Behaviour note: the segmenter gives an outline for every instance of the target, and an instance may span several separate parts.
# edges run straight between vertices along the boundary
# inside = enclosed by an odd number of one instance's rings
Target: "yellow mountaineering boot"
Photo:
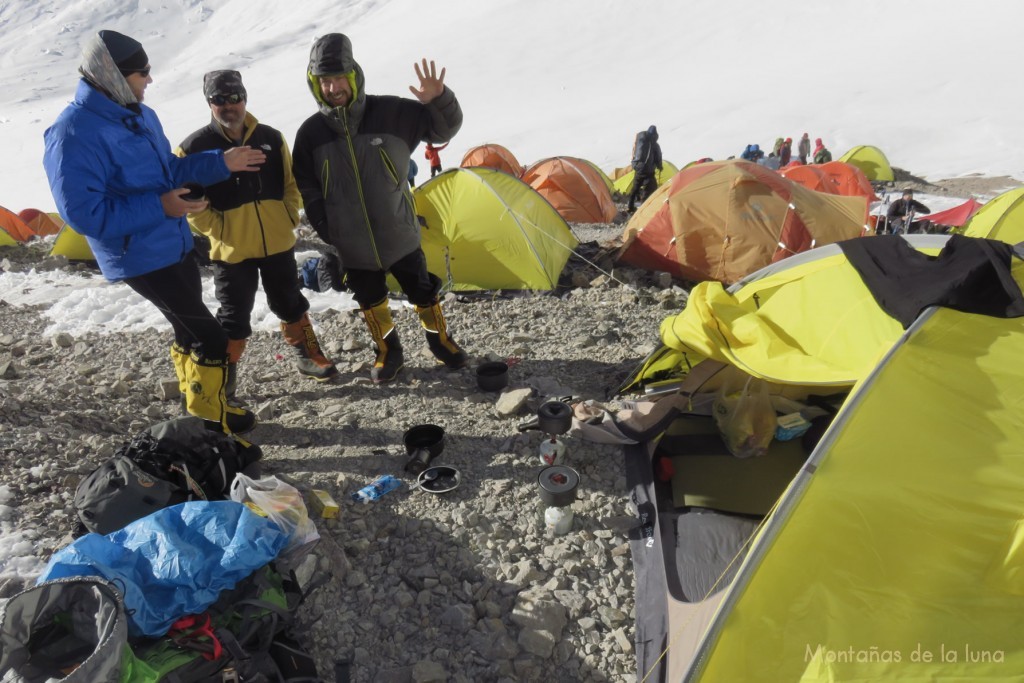
[[[188,413],[186,396],[187,392],[188,381],[186,375],[186,365],[188,361],[189,352],[182,346],[175,341],[170,348],[170,354],[179,385],[181,413],[186,416]]]
[[[432,304],[426,307],[415,306],[415,308],[426,334],[428,345],[435,358],[449,368],[454,369],[465,367],[469,361],[468,355],[458,346],[448,333],[445,320],[439,300],[435,300]]]
[[[369,308],[361,310],[374,343],[376,358],[371,373],[371,378],[374,383],[383,383],[393,380],[404,365],[404,356],[398,333],[394,325],[387,298]]]
[[[336,376],[338,372],[334,364],[322,351],[307,312],[300,319],[291,323],[281,323],[282,333],[287,343],[295,349],[298,356],[297,365],[298,372],[303,375],[319,381],[326,381]]]
[[[227,375],[227,362],[207,359],[193,352],[189,355],[185,366],[187,382],[186,400],[189,414],[202,418],[211,429],[220,429],[227,433],[243,433],[252,429],[256,423],[256,417],[252,412],[227,404],[225,390]]]

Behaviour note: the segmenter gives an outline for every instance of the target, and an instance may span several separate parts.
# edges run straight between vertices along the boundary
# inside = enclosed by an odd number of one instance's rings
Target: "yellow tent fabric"
[[[855,270],[840,252],[832,256],[814,260],[755,281],[730,294],[720,282],[708,281],[699,284],[691,291],[685,310],[661,323],[661,338],[667,346],[676,350],[692,364],[697,360],[709,358],[734,365],[751,375],[777,383],[811,384],[849,386],[868,372],[902,332],[900,324],[881,310]],[[831,311],[825,319],[809,319],[807,311]],[[846,334],[851,328],[859,331],[857,335]]]
[[[632,190],[633,180],[636,172],[631,169],[614,180],[613,189],[621,195],[629,195]],[[663,168],[655,173],[655,178],[659,187],[671,179],[680,170],[675,165],[667,161],[663,161]]]
[[[684,310],[663,320],[660,327],[661,346],[618,391],[684,376],[689,368],[708,358],[731,365],[752,376],[782,385],[846,388],[865,377],[902,333],[901,325],[881,310],[837,245],[831,244],[778,261],[728,289],[716,281],[705,281],[693,287]],[[947,237],[916,235],[907,237],[913,246],[926,254],[938,254]],[[830,311],[828,316],[810,315],[808,311]]]
[[[566,222],[548,202],[529,186],[515,177],[493,169],[475,167],[447,171],[418,187],[414,193],[417,214],[423,218],[422,246],[427,258],[429,270],[448,282],[454,290],[549,290],[555,287],[562,269],[578,242]]]
[[[50,255],[61,255],[70,260],[90,261],[96,260],[85,237],[74,230],[70,225],[64,222],[51,248]]]
[[[15,246],[19,242],[12,237],[0,226],[0,246]]]
[[[851,148],[838,160],[852,165],[860,169],[869,180],[884,182],[894,181],[895,177],[890,164],[884,153],[878,147],[862,145]]]
[[[916,322],[872,375],[858,384],[822,441],[755,542],[706,637],[686,681],[772,682],[1021,680],[1024,658],[1020,629],[1024,605],[1024,459],[1021,455],[1024,432],[1024,365],[1024,336],[1021,319],[1002,319],[933,308]],[[1024,282],[1024,264],[1016,259],[1011,272],[1018,283]]]
[[[984,205],[964,226],[962,231],[964,235],[998,240],[1015,245],[1024,240],[1024,188],[1018,188],[999,195]]]

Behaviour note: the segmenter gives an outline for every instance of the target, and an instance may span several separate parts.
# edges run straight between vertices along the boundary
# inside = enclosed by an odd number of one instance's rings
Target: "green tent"
[[[878,147],[862,145],[854,147],[845,153],[839,160],[859,168],[870,181],[890,182],[896,180],[890,164],[884,153]]]
[[[416,210],[422,225],[422,247],[427,257],[428,269],[446,281],[448,287],[455,290],[549,290],[555,287],[566,262],[579,243],[566,222],[544,198],[521,180],[497,170],[481,167],[450,169],[423,184],[413,192]]]

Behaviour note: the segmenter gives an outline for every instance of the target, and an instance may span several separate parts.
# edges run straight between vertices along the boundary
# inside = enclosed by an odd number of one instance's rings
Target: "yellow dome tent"
[[[697,376],[707,357],[729,369],[822,396],[853,386],[818,442],[796,460],[794,474],[761,525],[748,522],[732,548],[718,543],[734,517],[672,507],[636,476],[643,450],[627,450],[627,473],[638,509],[652,511],[633,544],[634,557],[642,556],[637,579],[637,653],[640,678],[699,682],[1009,680],[1024,668],[1024,648],[1018,636],[1019,615],[1024,608],[1024,529],[1019,502],[1024,494],[1024,419],[1016,398],[1024,384],[1022,319],[927,305],[906,327],[887,316],[837,244],[775,263],[727,291],[714,281],[697,285],[684,311],[662,324],[663,341],[681,350]],[[948,237],[916,234],[906,241],[929,257]],[[1019,287],[1024,281],[1024,260],[1010,257],[1003,273]],[[706,590],[683,593],[693,567],[706,571]],[[958,298],[958,309],[989,302],[991,295],[975,290]],[[775,455],[743,460],[724,455],[724,462],[762,466]],[[676,465],[698,456],[692,451],[671,459]],[[684,554],[666,545],[688,541]],[[936,281],[945,276],[941,265],[930,273]]]
[[[631,169],[614,180],[613,189],[621,196],[627,196],[631,193],[635,172]],[[655,178],[659,187],[672,178],[679,170],[675,165],[667,161],[663,161],[663,168],[655,173]]]
[[[68,223],[64,222],[50,250],[50,255],[59,255],[73,261],[94,261],[95,257],[85,237],[73,229]]]
[[[845,162],[858,168],[864,173],[869,181],[890,182],[895,180],[894,174],[888,160],[885,155],[878,147],[862,145],[853,148],[846,152],[838,161]]]
[[[1001,194],[988,202],[972,216],[963,228],[962,233],[967,236],[994,239],[1013,244],[1024,241],[1024,188],[1018,188]]]
[[[424,183],[413,192],[417,214],[421,217],[422,243],[430,272],[437,274],[453,290],[549,290],[554,288],[565,264],[578,242],[565,221],[547,201],[529,186],[511,175],[488,168],[451,169]]]

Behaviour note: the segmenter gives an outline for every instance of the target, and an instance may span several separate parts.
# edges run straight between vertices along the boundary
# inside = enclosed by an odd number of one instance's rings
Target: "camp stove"
[[[542,465],[547,466],[560,465],[564,461],[566,452],[566,441],[559,437],[568,432],[572,424],[572,408],[563,400],[552,400],[546,402],[539,407],[536,419],[519,426],[520,431],[525,431],[531,429],[537,429],[545,434],[539,446],[539,458]]]

